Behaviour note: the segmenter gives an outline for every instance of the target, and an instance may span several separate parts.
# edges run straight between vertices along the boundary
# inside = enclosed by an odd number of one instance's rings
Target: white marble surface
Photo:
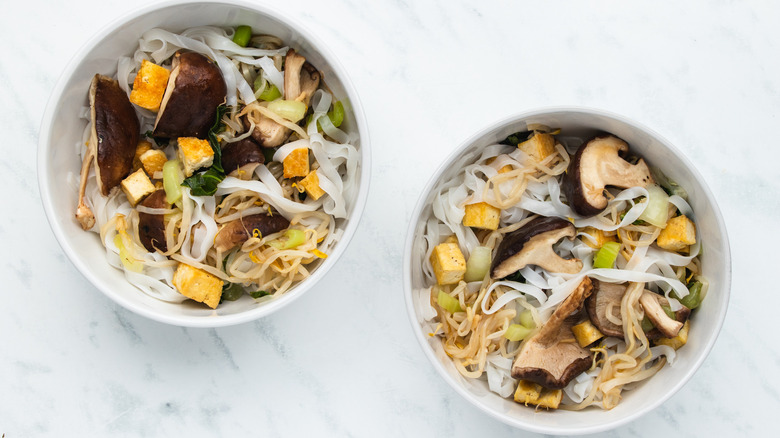
[[[650,126],[677,145],[696,164],[717,197],[729,229],[733,258],[733,284],[730,311],[716,346],[694,378],[667,403],[609,436],[774,436],[780,423],[780,344],[777,340],[780,300],[773,275],[778,269],[776,228],[780,211],[780,149],[775,143],[780,114],[780,7],[775,1],[592,2],[526,1],[274,1],[276,7],[295,16],[328,43],[350,72],[367,112],[374,153],[370,199],[352,244],[320,286],[278,313],[255,322],[221,329],[187,329],[160,324],[123,310],[90,285],[72,266],[54,239],[43,213],[36,181],[37,134],[48,97],[69,58],[105,23],[139,6],[125,0],[73,0],[66,2],[7,2],[1,15],[0,118],[4,131],[0,179],[6,198],[0,217],[0,298],[0,433],[9,438],[44,436],[528,436],[479,412],[444,383],[426,360],[411,331],[402,296],[402,253],[408,218],[422,186],[443,157],[474,131],[511,113],[552,105],[585,105],[620,113]]]

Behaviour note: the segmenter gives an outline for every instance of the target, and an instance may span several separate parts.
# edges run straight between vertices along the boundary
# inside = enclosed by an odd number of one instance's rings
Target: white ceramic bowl
[[[98,289],[125,308],[155,320],[176,325],[195,327],[225,326],[249,321],[269,314],[289,304],[315,285],[337,261],[346,248],[356,229],[367,198],[370,167],[369,139],[365,117],[357,94],[344,69],[325,44],[292,19],[264,5],[237,0],[208,2],[173,1],[158,3],[130,13],[105,27],[78,51],[63,73],[50,98],[41,127],[38,150],[38,178],[44,208],[53,231],[65,253],[81,273]],[[160,301],[145,294],[128,283],[120,271],[107,264],[103,248],[96,234],[82,231],[73,217],[78,195],[66,181],[68,173],[79,173],[80,159],[73,151],[80,140],[86,122],[78,117],[86,103],[90,79],[97,73],[112,75],[116,73],[118,57],[132,55],[143,32],[156,27],[176,32],[199,25],[234,26],[248,23],[257,32],[275,35],[304,55],[309,61],[324,73],[324,79],[338,100],[344,101],[346,112],[343,130],[359,134],[359,189],[357,195],[348,201],[348,219],[336,223],[343,234],[331,253],[314,271],[311,276],[277,299],[259,303],[247,296],[237,301],[224,303],[215,310]]]
[[[725,317],[730,292],[731,266],[729,247],[725,226],[714,197],[693,165],[678,149],[649,129],[623,117],[596,110],[580,108],[550,108],[516,115],[498,122],[469,138],[444,161],[425,187],[412,215],[405,248],[404,277],[406,304],[416,337],[436,370],[453,389],[486,413],[510,425],[538,433],[571,435],[601,432],[627,423],[655,408],[668,399],[689,380],[705,359],[715,342]],[[412,296],[412,290],[424,287],[421,268],[424,255],[412,245],[422,235],[425,219],[432,216],[431,201],[437,183],[448,180],[462,170],[452,166],[457,160],[490,144],[495,144],[515,132],[525,130],[527,123],[539,123],[562,130],[564,134],[586,137],[598,130],[613,133],[628,142],[632,151],[654,165],[658,165],[666,174],[686,189],[697,220],[703,246],[702,263],[705,276],[711,283],[705,300],[695,312],[687,344],[679,351],[674,367],[666,366],[656,375],[635,389],[623,392],[623,399],[618,406],[608,411],[592,408],[577,412],[561,410],[553,411],[535,410],[490,392],[485,381],[466,380],[457,372],[451,360],[443,351],[439,338],[433,338],[420,328],[422,319]]]

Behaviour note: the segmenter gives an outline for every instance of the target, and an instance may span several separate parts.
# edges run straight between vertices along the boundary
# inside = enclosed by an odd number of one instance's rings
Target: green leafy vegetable
[[[221,148],[216,134],[221,130],[223,125],[221,120],[228,108],[224,105],[220,105],[217,109],[217,116],[214,124],[208,133],[208,141],[214,153],[213,165],[204,172],[197,173],[187,178],[183,181],[182,185],[189,187],[193,196],[213,196],[217,189],[217,185],[226,177],[221,161]]]
[[[224,287],[222,292],[221,301],[235,301],[239,299],[244,293],[244,289],[242,285],[235,283],[226,283]]]
[[[499,143],[502,144],[512,146],[517,146],[524,141],[527,140],[531,133],[530,131],[521,131],[510,135],[504,140]]]
[[[266,291],[260,290],[258,291],[248,293],[253,297],[251,298],[256,298],[254,299],[260,298],[265,296],[270,295],[270,293]]]

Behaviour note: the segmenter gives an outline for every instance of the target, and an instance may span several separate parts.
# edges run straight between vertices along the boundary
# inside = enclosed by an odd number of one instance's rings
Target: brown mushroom
[[[228,175],[244,179],[249,179],[256,168],[261,164],[263,164],[265,159],[260,145],[250,137],[231,143],[227,143],[222,149],[221,161],[224,170]]]
[[[138,227],[139,233],[139,239],[143,245],[150,253],[158,250],[163,253],[168,251],[165,229],[164,215],[139,212],[139,223]],[[169,205],[166,198],[165,190],[158,189],[143,200],[140,204],[146,208],[161,209],[168,209]]]
[[[219,67],[203,55],[193,52],[177,52],[174,56],[172,63],[172,69],[156,120],[154,130],[154,136],[167,138],[180,137],[196,137],[200,139],[205,139],[210,128],[214,125],[217,113],[217,108],[226,101],[227,88]]]
[[[217,234],[215,238],[214,246],[217,251],[223,253],[228,251],[252,237],[256,230],[260,236],[276,233],[289,227],[289,221],[279,214],[272,215],[266,214],[254,214],[234,220],[226,224]]]
[[[642,159],[632,165],[621,157],[627,153],[628,149],[627,143],[618,137],[608,134],[603,134],[595,137],[580,146],[577,152],[571,161],[563,179],[563,191],[572,209],[579,214],[585,216],[592,216],[604,210],[608,202],[604,192],[606,186],[612,186],[622,188],[628,188],[638,186],[645,187],[654,181],[647,165]]]
[[[606,317],[609,310],[612,316],[618,320],[622,320],[621,311],[621,302],[627,288],[625,285],[609,283],[593,279],[593,291],[590,297],[586,301],[585,306],[590,320],[604,335],[616,337],[623,339],[624,336],[622,324],[616,324]]]
[[[576,376],[589,369],[592,363],[592,355],[590,351],[581,347],[575,340],[571,328],[573,324],[577,322],[579,316],[573,314],[579,310],[591,292],[592,284],[589,278],[585,277],[575,290],[563,301],[538,331],[524,342],[512,366],[511,374],[513,378],[531,381],[550,389],[562,389]]]
[[[671,338],[677,335],[690,314],[691,310],[684,306],[675,312],[675,318],[671,318],[662,307],[670,305],[665,297],[647,290],[645,290],[639,298],[639,302],[643,309],[646,317],[652,322],[655,328],[646,334],[649,339],[656,339],[660,337],[664,337]]]
[[[95,222],[94,215],[84,201],[85,190],[90,167],[94,160],[97,184],[101,193],[105,196],[130,173],[139,136],[139,121],[126,93],[120,88],[117,81],[99,74],[93,77],[89,92],[90,112],[92,131],[82,165],[78,204],[76,216],[85,230],[92,228]]]
[[[582,267],[581,261],[577,259],[565,259],[556,254],[552,247],[557,242],[565,237],[572,239],[576,234],[576,229],[571,222],[555,217],[537,217],[522,227],[504,236],[498,248],[491,267],[491,276],[495,279],[503,278],[519,270],[528,265],[536,265],[550,272],[574,274],[580,271]]]
[[[308,106],[314,93],[318,89],[321,77],[319,71],[291,48],[285,56],[284,81],[283,97],[287,100],[300,100]],[[252,133],[252,137],[263,147],[275,147],[284,143],[292,131],[265,116],[260,116],[259,120],[255,120],[255,128]],[[243,122],[247,129],[252,125],[245,118]]]

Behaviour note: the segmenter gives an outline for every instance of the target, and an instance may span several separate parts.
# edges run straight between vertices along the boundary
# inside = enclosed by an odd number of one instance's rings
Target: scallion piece
[[[119,251],[119,256],[122,263],[125,268],[129,271],[138,273],[142,272],[143,268],[143,264],[139,261],[133,258],[125,246],[120,234],[116,234],[113,241],[115,245]]]
[[[490,269],[492,252],[490,248],[482,246],[477,246],[472,251],[466,264],[466,271],[464,279],[467,282],[480,281],[484,279]]]
[[[233,42],[238,45],[242,47],[246,47],[251,39],[252,34],[252,30],[250,26],[246,25],[242,25],[237,27],[235,33],[233,37]]]
[[[274,100],[268,104],[268,109],[282,117],[294,123],[296,123],[304,117],[307,110],[307,107],[305,103],[293,100]]]
[[[437,297],[437,302],[440,307],[450,313],[454,313],[462,311],[459,301],[455,298],[444,292],[440,290]]]
[[[531,328],[529,328],[521,324],[511,324],[507,329],[504,335],[505,338],[511,341],[518,341],[522,340],[530,334],[534,330]]]
[[[608,269],[613,267],[620,249],[620,243],[616,242],[605,242],[596,254],[594,258],[594,268],[606,268]]]
[[[261,100],[270,102],[275,100],[281,97],[281,93],[279,89],[273,84],[267,83],[265,87],[258,97]],[[257,85],[257,80],[255,82]]]
[[[689,294],[679,300],[681,304],[690,309],[695,309],[701,304],[702,300],[701,292],[703,287],[702,283],[696,280],[689,288]]]
[[[645,201],[647,205],[645,209],[638,219],[658,227],[665,228],[668,218],[669,197],[663,189],[657,185],[651,185],[647,187],[649,195],[648,199]]]
[[[303,231],[296,229],[287,229],[285,233],[284,239],[279,239],[273,240],[268,242],[268,245],[280,250],[293,249],[299,246],[305,242],[305,234]]]
[[[532,315],[532,311],[525,309],[520,313],[519,318],[520,324],[530,329],[535,328],[536,325]]]
[[[337,101],[333,103],[333,109],[327,114],[331,122],[334,126],[338,128],[342,124],[345,114],[343,105],[341,101]]]
[[[181,185],[184,180],[184,176],[180,166],[180,162],[177,160],[167,160],[163,166],[163,185],[166,195],[166,199],[169,204],[173,204],[182,198]]]

